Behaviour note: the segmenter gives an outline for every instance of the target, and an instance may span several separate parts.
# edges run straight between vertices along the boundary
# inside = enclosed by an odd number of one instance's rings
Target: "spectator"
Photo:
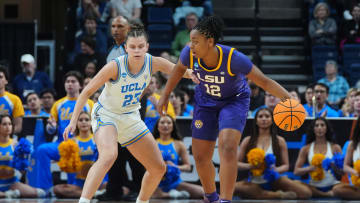
[[[344,98],[344,103],[339,111],[339,116],[342,117],[354,117],[354,104],[355,98],[357,91],[357,89],[355,88],[350,88],[345,99]]]
[[[315,106],[315,117],[337,117],[339,116],[338,112],[331,107],[327,105],[327,100],[328,96],[329,88],[328,86],[322,83],[316,83],[314,86],[315,103],[311,108],[305,109],[308,111],[308,115],[312,115],[313,113],[313,109]]]
[[[326,76],[318,81],[318,83],[322,83],[328,86],[329,88],[328,102],[332,105],[338,105],[342,99],[346,96],[346,94],[349,89],[349,85],[345,78],[339,75],[338,74],[338,67],[336,62],[332,60],[328,60],[325,66],[325,70]]]
[[[98,0],[80,0],[79,2],[79,6],[76,11],[76,17],[78,22],[81,23],[84,21],[86,15],[90,14],[94,16],[98,22],[101,18],[105,10],[107,3],[106,1]]]
[[[106,52],[108,47],[107,44],[107,35],[100,29],[98,27],[96,19],[93,15],[89,14],[85,16],[84,27],[84,28],[81,32],[76,38],[75,43],[75,53],[80,53],[82,48],[81,41],[82,38],[86,36],[92,38],[95,42],[95,46],[94,51],[103,54],[107,53]]]
[[[322,117],[317,117],[312,123],[307,134],[306,146],[302,147],[300,151],[295,165],[294,174],[300,176],[309,174],[317,169],[315,166],[311,164],[313,158],[315,154],[323,154],[327,158],[331,159],[335,153],[341,153],[341,147],[337,144],[333,142],[333,138],[334,134],[329,123],[326,119]],[[325,174],[323,179],[319,180],[314,179],[310,179],[310,182],[306,185],[311,189],[312,193],[312,197],[334,197],[333,190],[340,183],[329,170],[324,172]],[[309,163],[309,166],[305,166],[304,167],[305,163]]]
[[[175,39],[172,43],[171,48],[172,54],[178,58],[180,55],[181,50],[190,42],[190,32],[195,26],[198,22],[198,16],[194,13],[190,12],[192,13],[187,14],[185,19],[186,29],[178,32],[175,37]]]
[[[29,109],[25,111],[25,115],[28,116],[44,116],[49,117],[49,113],[45,112],[41,107],[41,101],[37,93],[35,92],[30,92],[25,98],[27,105]]]
[[[12,116],[14,120],[13,123],[14,129],[14,133],[17,134],[21,132],[22,128],[22,123],[24,114],[24,110],[23,105],[21,99],[17,96],[5,90],[6,86],[8,83],[8,76],[7,69],[4,68],[6,67],[1,66],[0,69],[0,115],[8,115]]]
[[[25,54],[21,56],[21,65],[23,69],[23,73],[17,75],[14,79],[12,84],[14,92],[17,95],[24,101],[25,96],[30,92],[35,91],[39,95],[41,91],[46,88],[51,88],[53,87],[51,82],[47,74],[36,70],[36,64],[35,60],[33,56],[29,54]]]
[[[154,127],[153,136],[155,137],[164,160],[168,166],[167,172],[163,179],[160,183],[159,186],[162,192],[166,192],[165,194],[160,192],[160,196],[156,197],[157,193],[156,192],[152,198],[166,198],[173,197],[172,194],[173,190],[181,191],[182,197],[185,197],[194,199],[198,199],[203,198],[204,192],[201,186],[195,184],[187,183],[181,180],[180,175],[181,172],[191,172],[191,167],[189,157],[187,150],[180,136],[177,131],[177,127],[175,121],[168,114],[159,118]],[[168,171],[172,169],[177,172],[172,173]]]
[[[264,108],[268,108],[272,110],[273,111],[275,107],[280,101],[280,99],[274,96],[267,92],[265,92],[265,94],[264,105],[261,106],[256,109],[252,112],[252,116],[253,118],[256,114],[256,112],[260,109]]]
[[[343,48],[344,44],[351,44],[360,43],[360,28],[359,30],[360,24],[360,4],[357,4],[353,6],[351,11],[352,19],[348,21],[345,21],[344,24],[342,32],[345,38],[341,41],[340,45],[341,49]]]
[[[248,83],[251,91],[250,102],[250,111],[253,111],[263,105],[265,100],[264,91],[261,90],[255,83],[250,80],[248,80]]]
[[[321,2],[316,5],[314,9],[314,15],[315,19],[311,20],[309,24],[309,34],[313,45],[335,45],[336,41],[337,26],[335,20],[330,17],[329,18],[330,11],[328,5],[325,3]]]
[[[358,91],[355,93],[354,106],[354,117],[360,117],[360,91]]]
[[[256,148],[260,148],[264,150],[265,154],[273,154],[276,158],[276,162],[272,169],[276,173],[283,173],[289,170],[289,161],[287,145],[285,139],[282,137],[277,135],[276,127],[273,121],[273,117],[272,110],[267,108],[263,108],[256,112],[254,123],[253,134],[247,137],[241,142],[240,149],[238,153],[238,169],[242,171],[245,170],[251,170],[255,166],[251,166],[246,158],[247,155],[250,150]],[[235,188],[235,194],[238,194],[242,197],[253,199],[307,199],[311,197],[311,191],[302,184],[291,180],[285,176],[280,177],[272,182],[263,177],[265,175],[257,176],[250,175],[248,180],[237,182]]]
[[[42,102],[42,107],[45,112],[49,114],[50,114],[51,109],[55,101],[56,95],[56,94],[55,90],[51,89],[45,89],[40,93],[40,97]]]
[[[307,86],[305,92],[305,99],[306,103],[304,104],[303,105],[304,109],[305,108],[307,115],[308,116],[312,117],[313,115],[312,109],[313,105],[313,98],[315,94],[314,93],[314,86],[315,85],[311,84]]]
[[[193,114],[193,106],[192,108],[187,105],[185,97],[186,93],[184,91],[177,89],[170,94],[170,96],[169,101],[171,102],[174,108],[176,116],[192,116]]]
[[[0,199],[5,197],[10,198],[20,198],[18,197],[27,198],[44,198],[46,194],[44,190],[38,188],[34,188],[26,184],[20,182],[20,181],[16,175],[16,170],[14,167],[14,157],[16,142],[12,138],[13,134],[14,124],[10,115],[0,115],[0,159],[2,160],[0,163],[1,170],[1,174],[0,185],[1,183],[0,192]]]
[[[290,88],[289,93],[291,97],[291,99],[294,99],[300,102],[301,102],[298,90],[294,88],[295,89],[291,89]]]
[[[74,68],[73,69],[78,71],[80,72],[85,69],[86,65],[91,61],[99,67],[103,67],[106,63],[105,59],[105,55],[102,54],[95,51],[95,47],[96,41],[90,37],[88,36],[84,36],[81,40],[81,53],[80,53],[75,57],[74,64],[73,63]]]
[[[97,72],[97,66],[96,62],[92,61],[91,61],[87,63],[83,72],[85,77],[90,77],[90,78],[94,77]]]
[[[137,21],[135,22],[140,22],[141,11],[142,5],[140,0],[111,0],[110,3],[110,10],[111,15],[113,18],[117,16],[125,16],[127,19]]]
[[[156,122],[160,117],[160,116],[156,109],[157,103],[160,98],[159,91],[160,87],[159,82],[156,76],[154,75],[153,75],[150,82],[149,86],[145,89],[143,94],[149,95],[147,100],[146,111],[144,121],[147,126],[151,132],[152,132],[156,123]],[[176,117],[175,111],[173,105],[169,101],[168,106],[167,112],[174,120]]]
[[[41,144],[37,149],[35,153],[36,153],[35,167],[33,169],[36,173],[42,175],[37,177],[36,184],[41,188],[47,191],[53,186],[52,181],[52,177],[50,167],[50,161],[53,160],[59,161],[60,157],[58,149],[58,145],[63,141],[63,132],[65,128],[69,123],[76,103],[76,100],[80,93],[80,90],[83,84],[83,77],[79,72],[75,71],[71,71],[66,73],[64,77],[64,85],[66,93],[66,96],[56,101],[51,110],[51,116],[46,127],[48,134],[52,134],[57,129],[58,140],[54,142]],[[93,106],[93,102],[89,99],[83,109],[86,112],[90,113]],[[68,183],[72,183],[74,177],[73,174],[68,174]]]
[[[183,6],[187,6],[200,7],[200,6],[204,8],[204,15],[207,16],[213,15],[213,10],[212,1],[210,0],[185,0],[182,5]]]
[[[360,116],[357,120],[353,135],[348,145],[344,161],[344,172],[346,172],[349,177],[352,176],[359,176],[358,172],[354,169],[355,162],[357,162],[360,158],[360,151],[359,147],[360,147],[359,143],[360,139]],[[359,200],[360,198],[360,188],[356,186],[352,183],[353,184],[349,184],[343,183],[345,184],[341,184],[333,189],[334,193],[334,195],[341,198],[341,199],[352,200]]]
[[[87,175],[90,168],[97,159],[97,150],[93,134],[91,128],[91,118],[89,113],[85,112],[81,112],[78,120],[75,132],[75,137],[73,138],[79,147],[79,153],[81,160],[81,164],[82,162],[81,168],[79,172],[77,172],[75,181],[71,184],[60,184],[54,186],[54,192],[57,198],[80,198],[85,179]],[[104,189],[104,184],[99,187]]]

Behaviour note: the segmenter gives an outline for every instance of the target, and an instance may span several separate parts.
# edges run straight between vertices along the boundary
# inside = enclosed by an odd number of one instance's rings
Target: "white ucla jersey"
[[[98,101],[103,108],[111,112],[119,114],[131,112],[135,111],[140,109],[140,97],[143,91],[147,86],[150,82],[152,73],[152,57],[149,53],[145,55],[144,64],[140,71],[135,75],[130,72],[128,68],[128,54],[120,56],[114,59],[116,61],[118,69],[118,75],[116,80],[111,80],[105,83],[105,87],[99,97]]]

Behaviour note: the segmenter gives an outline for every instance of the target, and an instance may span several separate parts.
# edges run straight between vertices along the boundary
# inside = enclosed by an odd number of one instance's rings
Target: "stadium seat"
[[[173,13],[171,8],[163,7],[165,8],[155,7],[149,7],[147,12],[148,16],[147,21],[149,24],[158,23],[168,24],[172,24],[172,17]]]

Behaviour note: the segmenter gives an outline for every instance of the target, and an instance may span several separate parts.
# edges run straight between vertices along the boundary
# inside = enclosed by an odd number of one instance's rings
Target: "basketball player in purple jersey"
[[[245,77],[249,78],[266,91],[283,100],[290,98],[289,93],[275,81],[265,76],[245,55],[231,47],[225,46],[217,43],[222,36],[222,30],[224,26],[222,19],[215,16],[211,16],[204,19],[195,26],[190,34],[190,45],[185,47],[181,52],[180,59],[168,80],[162,96],[158,103],[158,110],[160,114],[164,114],[162,109],[167,109],[167,105],[170,94],[185,72],[187,68],[193,69],[194,73],[200,81],[200,84],[195,87],[195,105],[192,126],[192,149],[196,164],[197,171],[205,193],[204,202],[217,202],[226,203],[231,202],[237,175],[237,150],[245,124],[249,108],[250,98],[250,91]],[[220,159],[220,198],[216,191],[215,178],[215,170],[212,160],[216,140],[219,135],[218,147]]]

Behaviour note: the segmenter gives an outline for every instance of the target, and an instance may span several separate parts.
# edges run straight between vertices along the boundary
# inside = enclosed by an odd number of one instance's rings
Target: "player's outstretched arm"
[[[187,67],[182,64],[179,60],[172,71],[172,72],[167,82],[160,99],[158,103],[157,110],[158,111],[160,115],[164,115],[165,113],[164,109],[167,109],[168,99],[169,101],[169,96],[171,92],[175,87],[178,83],[186,71],[187,69]]]
[[[161,57],[153,57],[153,72],[155,72],[159,71],[164,73],[168,75],[170,75],[176,64],[173,63],[169,61],[168,60]],[[187,69],[185,73],[181,76],[188,79],[193,79],[192,76],[192,72],[194,72],[190,69]]]
[[[247,76],[247,77],[257,85],[266,91],[275,96],[279,98],[283,101],[290,98],[290,95],[287,90],[283,88],[280,84],[264,75],[254,64],[250,72]]]
[[[118,73],[117,69],[117,65],[115,61],[111,61],[102,68],[89,83],[82,91],[77,99],[73,114],[71,118],[70,123],[64,131],[63,136],[66,141],[68,137],[69,132],[70,133],[74,133],[76,127],[76,123],[78,119],[79,115],[90,96],[94,93],[109,80],[111,79],[116,80],[117,78]]]

